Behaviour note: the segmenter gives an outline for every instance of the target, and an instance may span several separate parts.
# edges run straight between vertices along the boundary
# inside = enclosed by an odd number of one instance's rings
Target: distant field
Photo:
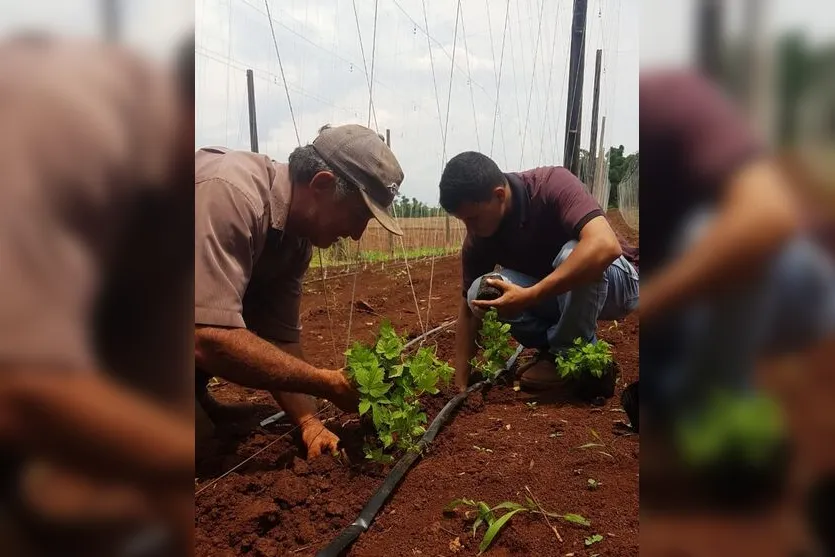
[[[359,255],[357,242],[346,240],[322,252],[323,263],[326,267],[344,265],[353,261],[370,262],[379,262],[394,259],[402,259],[404,248],[409,259],[450,254],[459,250],[466,234],[464,224],[452,217],[425,217],[421,218],[405,218],[397,220],[404,232],[404,237],[396,237],[387,232],[376,220],[371,220],[359,244]],[[315,254],[311,266],[316,267],[320,266],[318,254]]]

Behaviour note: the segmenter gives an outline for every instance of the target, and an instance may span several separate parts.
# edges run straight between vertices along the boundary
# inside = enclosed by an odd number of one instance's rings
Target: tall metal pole
[[[120,3],[119,0],[101,0],[101,4],[104,32],[105,39],[109,42],[114,42],[118,41],[120,35],[119,20]]]
[[[579,154],[583,85],[585,57],[585,38],[587,11],[587,0],[574,0],[571,36],[571,43],[569,67],[568,102],[566,113],[566,125],[564,159],[563,165],[577,176],[579,172]]]
[[[599,172],[602,174],[598,176],[594,182],[595,197],[600,202],[602,210],[606,211],[608,207],[602,205],[608,205],[609,194],[604,196],[602,192],[610,186],[607,175],[605,175],[606,170],[605,161],[605,152],[604,148],[605,142],[605,137],[606,117],[603,115],[600,137],[599,153],[595,173]]]
[[[723,76],[723,69],[722,56],[724,43],[723,8],[723,0],[699,0],[697,7],[698,12],[697,21],[697,41],[696,50],[698,58],[698,65],[705,74],[714,80],[721,81]]]
[[[255,153],[259,153],[258,142],[256,113],[254,84],[254,74],[252,69],[247,69],[247,75],[248,106],[249,112],[249,125],[250,133],[251,151]]]
[[[593,184],[595,179],[596,169],[596,152],[598,128],[600,83],[602,59],[602,49],[597,49],[596,54],[594,90],[590,141],[589,156],[591,161],[589,182]]]

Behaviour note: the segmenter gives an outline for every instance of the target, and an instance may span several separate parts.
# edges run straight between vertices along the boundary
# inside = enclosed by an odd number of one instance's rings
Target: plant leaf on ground
[[[525,505],[511,501],[505,501],[491,507],[486,502],[465,498],[454,499],[443,508],[445,513],[453,512],[460,507],[470,508],[463,513],[466,520],[473,520],[472,535],[475,536],[479,527],[485,523],[487,529],[479,547],[479,553],[486,551],[500,531],[510,520],[513,516],[519,513],[528,513],[542,515],[559,538],[559,533],[547,521],[547,517],[559,518],[573,524],[584,526],[590,526],[590,522],[579,514],[562,514],[546,511],[527,495]],[[507,512],[498,517],[495,515],[498,510],[507,510]]]
[[[608,457],[615,460],[615,457],[611,454],[611,449],[605,444],[600,436],[594,429],[590,429],[591,437],[598,442],[591,441],[575,448],[585,450],[598,448],[599,449],[606,449],[606,451],[601,450],[597,450],[598,453]]]
[[[598,534],[593,535],[585,538],[585,546],[590,546],[603,540],[603,536]]]

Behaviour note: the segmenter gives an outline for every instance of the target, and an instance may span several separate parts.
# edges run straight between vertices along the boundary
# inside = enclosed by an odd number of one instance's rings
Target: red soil
[[[470,397],[407,476],[372,525],[346,553],[353,556],[451,555],[450,542],[458,538],[463,548],[456,555],[476,555],[481,535],[473,540],[462,517],[443,515],[442,508],[454,498],[469,497],[494,505],[505,500],[524,501],[526,485],[547,511],[580,514],[592,522],[587,529],[551,519],[563,538],[562,543],[539,516],[521,514],[514,517],[489,550],[491,555],[582,555],[633,556],[638,554],[638,436],[625,434],[618,399],[622,387],[638,377],[638,324],[632,317],[616,326],[601,322],[600,336],[611,343],[622,374],[615,397],[598,409],[556,397],[538,399],[503,385]],[[196,556],[253,555],[257,556],[314,555],[355,518],[390,469],[362,459],[362,433],[355,416],[328,409],[323,415],[345,446],[351,464],[326,456],[306,462],[296,435],[282,436],[292,428],[284,423],[260,427],[257,421],[279,410],[268,393],[223,383],[211,389],[214,397],[228,407],[229,418],[219,428],[217,440],[200,448],[197,465]],[[456,317],[460,295],[460,264],[457,258],[438,259],[431,274],[431,261],[384,271],[366,271],[356,276],[355,300],[367,304],[353,310],[350,340],[371,341],[385,316],[400,333],[412,337],[421,332],[409,275],[416,294],[421,320],[426,325],[430,279],[432,288],[429,322],[432,327]],[[304,328],[302,344],[307,360],[322,367],[340,367],[344,361],[354,275],[326,281],[326,306],[320,281],[307,284],[302,310]],[[442,358],[452,360],[454,332],[451,328],[430,338]],[[453,394],[449,388],[426,402],[430,420]],[[610,457],[578,446],[594,441],[591,429],[599,434]],[[586,549],[583,539],[595,533],[603,535],[605,540]],[[220,475],[249,458],[243,466],[212,484]],[[588,490],[589,477],[601,483],[597,490]],[[535,409],[524,403],[537,400]],[[473,447],[492,449],[491,454]]]

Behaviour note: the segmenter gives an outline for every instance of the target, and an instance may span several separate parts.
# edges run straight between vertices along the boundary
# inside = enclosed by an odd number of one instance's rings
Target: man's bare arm
[[[590,220],[580,231],[578,243],[569,256],[557,267],[552,272],[531,288],[531,303],[536,303],[540,301],[569,291],[581,285],[600,279],[609,265],[622,254],[622,249],[615,234],[604,216],[599,216]]]
[[[90,476],[124,481],[151,490],[179,488],[190,489],[193,485],[194,447],[194,426],[191,417],[184,418],[181,412],[167,410],[99,374],[70,372],[46,369],[34,369],[30,367],[0,369],[0,440],[19,448],[25,454],[38,454]]]
[[[230,329],[206,326],[195,329],[195,364],[206,372],[244,386],[278,392],[304,393],[329,400],[345,411],[357,411],[358,395],[343,373],[315,367],[291,355],[249,331],[241,328]]]
[[[764,265],[798,229],[800,221],[797,203],[788,189],[780,172],[770,162],[762,161],[746,168],[732,180],[715,220],[703,236],[681,256],[668,264],[646,283],[642,285],[642,297],[639,311],[641,319],[649,321],[690,300],[715,292],[717,288],[743,284],[762,270]]]
[[[463,298],[459,309],[459,314],[456,326],[455,377],[455,383],[459,390],[465,390],[468,386],[471,368],[470,362],[477,352],[476,339],[480,320],[474,315],[470,309],[466,298]]]
[[[272,394],[292,422],[299,425],[313,419],[317,409],[317,405],[314,397],[307,394],[275,391]],[[305,362],[300,343],[283,343],[275,342],[274,344],[291,356]]]

